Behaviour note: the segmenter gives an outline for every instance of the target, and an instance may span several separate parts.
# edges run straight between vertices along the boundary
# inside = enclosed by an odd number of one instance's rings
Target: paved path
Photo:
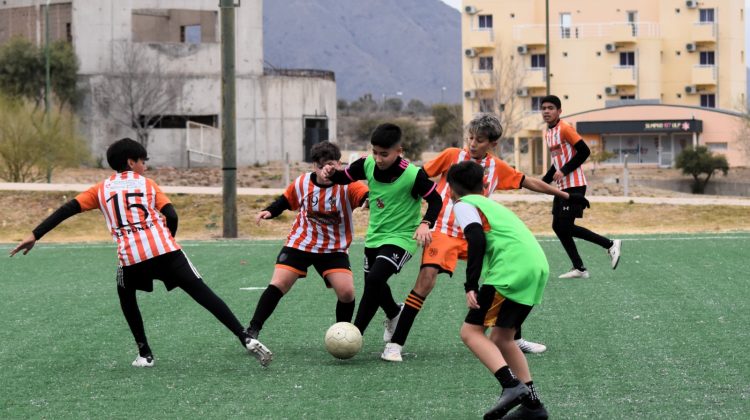
[[[717,196],[665,197],[636,197],[606,196],[586,196],[592,203],[624,203],[657,204],[680,205],[711,205],[750,206],[750,198]],[[0,190],[15,191],[83,191],[89,188],[92,184],[55,184],[33,183],[0,183]],[[491,197],[501,202],[513,202],[517,201],[534,202],[551,202],[553,197],[542,194],[522,194],[496,193]],[[220,195],[222,191],[220,187],[160,186],[164,192],[170,194],[193,194]],[[278,195],[283,193],[284,189],[280,188],[237,188],[237,195]]]

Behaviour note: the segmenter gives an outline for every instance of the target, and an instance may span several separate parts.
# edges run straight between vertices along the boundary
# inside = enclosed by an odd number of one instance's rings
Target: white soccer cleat
[[[611,260],[612,269],[616,269],[619,262],[621,250],[621,242],[623,241],[619,240],[613,240],[613,244],[607,251],[608,254]]]
[[[402,346],[396,343],[387,343],[382,354],[381,355],[381,359],[386,361],[395,362],[401,362],[402,360],[401,352]]]
[[[145,357],[138,355],[134,361],[132,362],[132,366],[141,368],[144,367],[153,367],[154,365],[154,360],[152,355],[149,355]]]
[[[250,353],[258,360],[261,366],[266,367],[272,362],[273,355],[269,349],[259,341],[251,338],[246,341],[245,346]]]
[[[399,313],[392,319],[385,318],[384,325],[385,328],[384,332],[383,337],[384,342],[388,343],[391,339],[394,334],[400,318],[401,312],[403,311],[404,305],[403,303],[399,303],[399,309],[400,307]]]
[[[546,346],[540,343],[531,342],[521,338],[514,341],[522,351],[524,353],[532,353],[536,354],[545,352],[548,348]]]
[[[582,271],[574,268],[568,272],[561,275],[557,278],[563,279],[580,278],[586,279],[590,277],[589,273],[586,269]]]

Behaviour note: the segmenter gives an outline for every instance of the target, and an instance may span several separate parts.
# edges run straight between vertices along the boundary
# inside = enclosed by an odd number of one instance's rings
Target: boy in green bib
[[[547,419],[547,413],[536,392],[524,354],[514,342],[514,336],[530,312],[533,306],[539,304],[548,278],[549,268],[545,254],[533,235],[521,220],[509,209],[483,195],[483,168],[471,160],[451,166],[447,176],[454,202],[454,214],[463,231],[468,243],[468,254],[465,289],[467,305],[470,309],[461,328],[461,338],[465,344],[499,381],[503,388],[496,404],[485,413],[484,419],[514,418]],[[484,334],[487,327],[492,327],[491,339]],[[520,404],[519,409],[505,417],[510,410]],[[479,288],[480,276],[485,281]]]
[[[327,178],[335,184],[347,184],[360,180],[368,180],[370,217],[365,243],[365,257],[364,268],[365,274],[364,289],[354,323],[363,334],[377,311],[378,307],[382,307],[387,318],[384,340],[389,341],[397,324],[403,304],[396,303],[387,282],[390,277],[399,272],[419,246],[427,246],[431,241],[431,228],[434,224],[442,206],[442,200],[436,189],[436,184],[428,178],[425,172],[401,157],[401,130],[397,125],[386,123],[378,126],[371,135],[372,155],[357,160],[344,169],[328,168]],[[424,217],[420,217],[422,198],[427,201],[428,207]]]

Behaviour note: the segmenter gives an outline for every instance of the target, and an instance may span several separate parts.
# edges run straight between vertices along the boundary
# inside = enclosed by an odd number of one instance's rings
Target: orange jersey
[[[298,214],[287,239],[285,246],[307,252],[320,253],[347,252],[352,240],[354,227],[352,215],[353,209],[360,205],[369,189],[361,182],[356,182],[346,185],[332,185],[324,188],[314,184],[311,179],[312,173],[307,173],[300,176],[291,184],[287,188],[284,194],[292,210],[299,210]]]
[[[546,143],[549,149],[554,166],[559,170],[575,155],[574,145],[583,138],[581,137],[573,127],[564,121],[560,120],[558,124],[553,128],[547,128],[544,135]],[[563,189],[582,186],[586,186],[586,179],[582,169],[580,166],[557,182],[558,188]]]
[[[154,181],[130,171],[115,174],[76,196],[82,211],[100,209],[117,246],[120,265],[128,266],[180,249],[167,227],[159,211],[164,205],[171,203]]]
[[[437,187],[443,201],[443,206],[436,222],[434,230],[455,237],[464,238],[460,227],[456,221],[453,212],[453,202],[450,197],[450,188],[447,182],[447,172],[452,165],[472,159],[469,152],[464,149],[454,148],[447,148],[432,160],[426,163],[423,168],[429,177],[440,176]],[[502,160],[494,155],[488,154],[485,158],[473,160],[485,169],[485,188],[484,195],[489,196],[497,189],[503,190],[520,189],[524,174],[515,170]]]

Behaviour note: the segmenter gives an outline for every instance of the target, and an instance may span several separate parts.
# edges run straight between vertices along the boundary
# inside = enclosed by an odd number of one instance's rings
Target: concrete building
[[[148,145],[153,164],[183,167],[192,164],[219,165],[221,152],[220,118],[221,110],[221,50],[218,0],[52,0],[49,8],[51,39],[65,39],[72,43],[80,62],[79,85],[86,97],[79,111],[85,137],[89,139],[94,156],[102,156],[109,143],[122,136],[135,136],[132,128],[115,121],[123,115],[114,115],[118,99],[111,88],[113,80],[121,80],[126,72],[126,54],[136,58],[148,78],[153,77],[174,88],[175,99],[160,110],[161,121],[151,130]],[[303,160],[311,145],[336,132],[336,87],[333,72],[318,70],[268,69],[263,64],[262,0],[244,0],[236,10],[237,157],[239,166],[284,159]],[[43,46],[45,0],[16,0],[0,3],[0,44],[15,36],[23,36]],[[136,118],[154,118],[146,111]]]
[[[464,114],[465,122],[476,112],[499,112],[511,128],[512,142],[504,144],[504,157],[524,170],[539,173],[545,170],[548,163],[546,149],[542,141],[543,125],[539,111],[549,81],[550,92],[560,97],[563,103],[563,117],[576,115],[575,121],[582,124],[584,116],[604,115],[592,111],[617,107],[606,115],[614,121],[651,121],[692,118],[692,112],[675,113],[670,107],[639,108],[622,105],[656,104],[693,107],[702,115],[701,109],[719,109],[730,115],[745,103],[746,82],[744,32],[746,24],[743,0],[633,0],[626,3],[573,0],[549,3],[549,58],[546,53],[545,0],[464,0],[462,11]],[[732,162],[746,166],[750,157],[743,154],[735,139],[725,133],[724,137],[711,139]],[[704,133],[713,132],[712,119],[706,119],[695,140],[698,145],[709,141]],[[606,150],[615,148],[607,145],[612,133],[602,132],[598,146]],[[666,130],[659,136],[666,142],[657,146],[666,156],[670,131]],[[654,163],[669,166],[670,158]],[[656,114],[646,115],[640,113],[644,108]]]

